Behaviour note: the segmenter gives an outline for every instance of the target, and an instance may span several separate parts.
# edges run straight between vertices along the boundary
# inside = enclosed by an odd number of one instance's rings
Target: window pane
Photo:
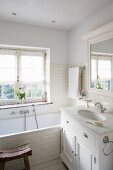
[[[95,59],[92,59],[91,62],[91,76],[92,80],[96,80],[97,76],[97,63]]]
[[[44,72],[44,58],[42,56],[38,56],[34,55],[35,56],[29,55],[22,55],[21,58],[20,67],[21,65],[20,72],[21,88],[26,91],[27,94],[26,95],[27,98],[34,98],[36,97],[42,99],[42,96],[45,90]]]
[[[111,79],[111,60],[98,60],[98,74],[100,78],[106,80]]]
[[[43,57],[39,56],[21,56],[21,81],[24,82],[40,82],[44,80],[44,74],[43,61]]]
[[[6,84],[8,85],[3,85],[3,99],[13,99],[14,97],[14,84]]]
[[[13,55],[8,55],[0,54],[0,82],[3,82],[1,83],[6,82],[14,82],[15,81],[16,73],[16,65],[15,56]]]
[[[41,98],[45,90],[45,85],[42,83],[23,83],[22,85],[21,83],[21,88],[26,91],[26,97],[29,97],[27,98],[32,97],[30,98],[36,97]]]
[[[1,52],[0,57],[0,99],[13,99],[14,97],[14,85],[16,78],[16,59],[15,55],[10,54],[9,55],[7,50],[7,54]]]

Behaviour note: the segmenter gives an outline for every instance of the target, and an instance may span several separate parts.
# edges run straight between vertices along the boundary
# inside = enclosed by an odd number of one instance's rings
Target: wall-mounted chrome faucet
[[[96,105],[94,106],[98,106],[98,108],[100,108],[101,113],[105,113],[103,112],[107,110],[100,102],[98,102],[94,104]]]
[[[19,113],[21,115],[29,114],[29,110],[20,110]]]

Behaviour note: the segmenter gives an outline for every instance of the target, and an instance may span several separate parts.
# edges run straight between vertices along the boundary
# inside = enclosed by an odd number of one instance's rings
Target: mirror
[[[113,38],[96,43],[92,44],[90,44],[90,87],[94,89],[101,89],[109,91],[113,91]]]

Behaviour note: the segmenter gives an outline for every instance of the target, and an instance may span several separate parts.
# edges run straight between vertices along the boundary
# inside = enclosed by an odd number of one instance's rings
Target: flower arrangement
[[[15,93],[17,97],[20,101],[22,104],[23,102],[24,101],[26,96],[26,92],[20,88],[18,89],[20,90],[15,90]]]
[[[103,89],[99,76],[97,74],[96,84],[96,88],[99,89]]]

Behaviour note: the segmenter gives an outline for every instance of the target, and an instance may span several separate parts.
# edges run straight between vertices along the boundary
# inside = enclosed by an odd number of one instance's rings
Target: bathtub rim
[[[26,131],[15,133],[4,135],[0,135],[0,139],[9,137],[20,136],[24,134],[29,134],[34,132],[43,131],[50,130],[51,129],[60,128],[61,130],[61,124],[56,125],[43,128],[37,129]]]

